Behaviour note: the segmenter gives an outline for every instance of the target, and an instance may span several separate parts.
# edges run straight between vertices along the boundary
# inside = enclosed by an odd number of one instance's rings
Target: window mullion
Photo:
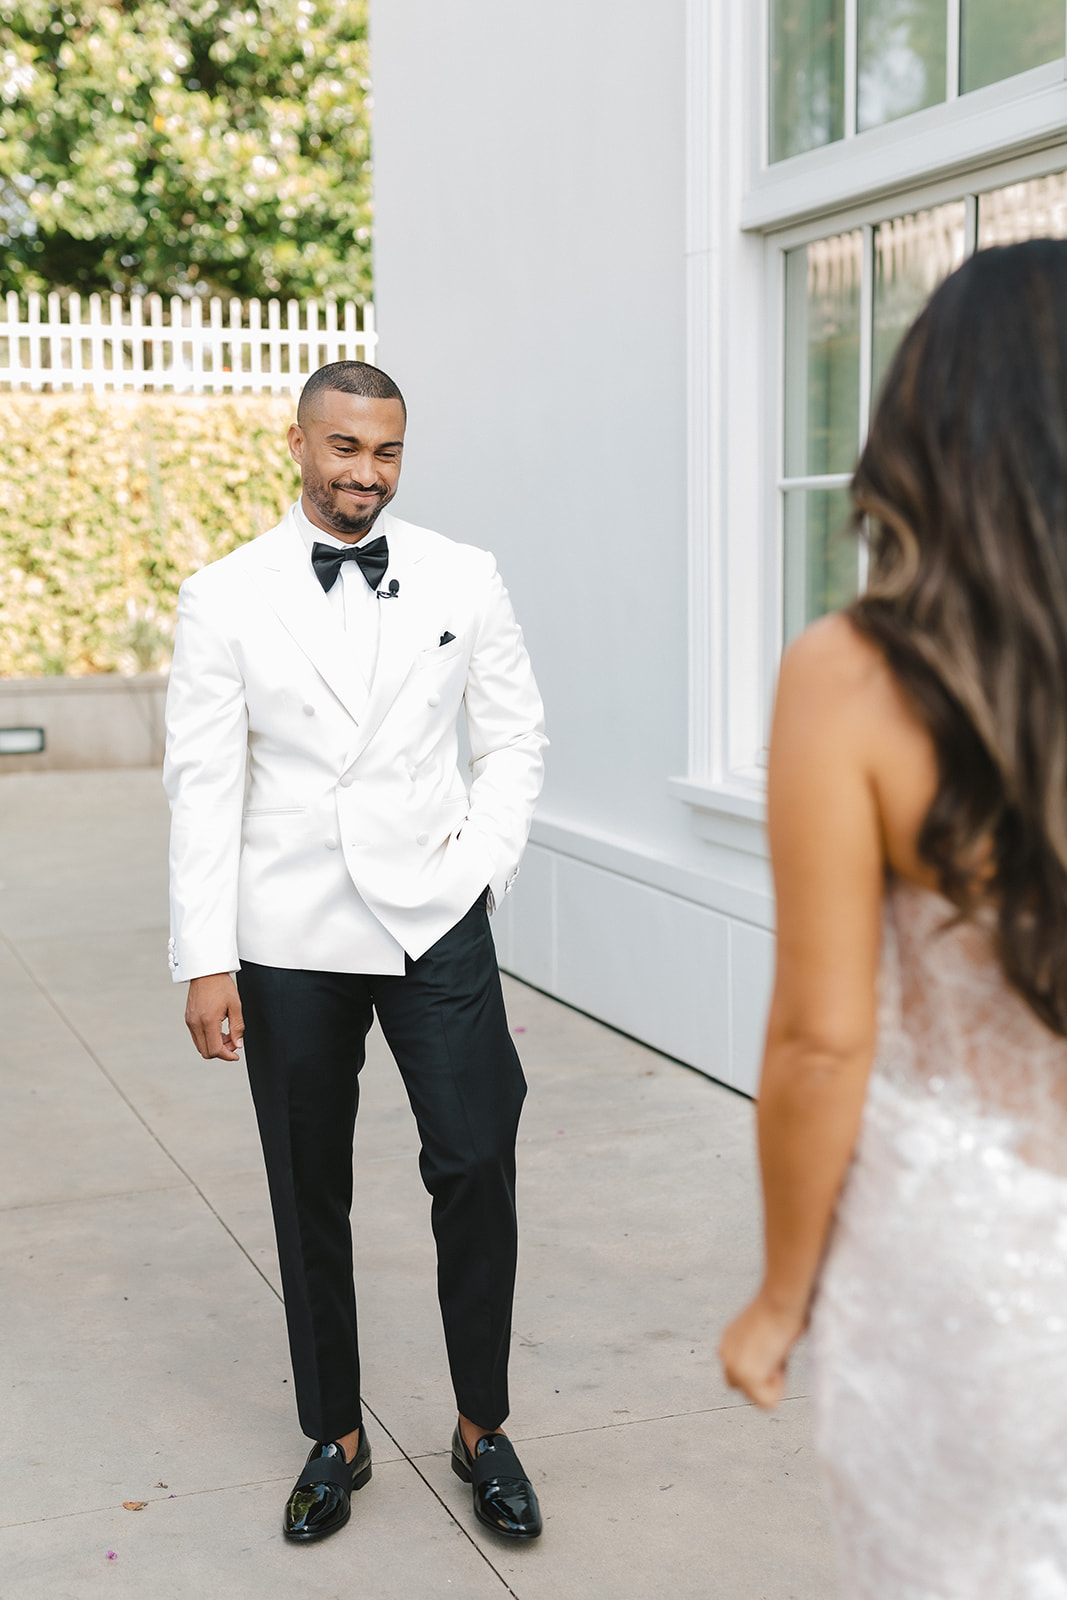
[[[948,0],[946,23],[947,30],[946,43],[946,102],[959,98],[960,71],[960,33],[961,0]]]
[[[859,409],[859,451],[864,447],[869,427],[873,365],[874,311],[874,227],[868,224],[863,227],[862,271],[860,292]],[[857,543],[858,591],[863,592],[867,579],[867,543],[861,539]]]
[[[862,227],[862,272],[860,290],[860,328],[859,377],[860,387],[858,448],[862,449],[869,427],[873,355],[874,257],[874,227],[869,224]]]
[[[844,49],[844,136],[846,140],[854,137],[857,130],[858,63],[858,0],[845,0]]]
[[[966,258],[977,250],[978,210],[978,196],[974,193],[964,196],[965,216],[964,252]]]
[[[799,475],[782,475],[778,481],[778,486],[782,491],[820,489],[847,487],[853,474],[849,473],[830,473]]]

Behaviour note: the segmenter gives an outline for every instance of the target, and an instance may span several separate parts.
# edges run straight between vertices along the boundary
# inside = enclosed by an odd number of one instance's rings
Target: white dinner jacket
[[[492,555],[382,513],[375,526],[390,542],[387,582],[398,580],[398,597],[380,601],[380,643],[373,683],[367,690],[318,580],[291,509],[279,525],[195,574],[182,584],[168,696],[164,782],[171,805],[171,970],[176,981],[236,969],[243,958],[270,966],[351,971],[353,938],[366,906],[411,957],[416,959],[456,923],[488,886],[491,906],[511,887],[527,837],[543,771],[543,710],[521,634]],[[473,779],[469,794],[457,764],[457,718],[465,705]]]

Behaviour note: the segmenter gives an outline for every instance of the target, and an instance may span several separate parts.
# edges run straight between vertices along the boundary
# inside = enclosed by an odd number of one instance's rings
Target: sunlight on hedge
[[[152,672],[169,661],[178,586],[187,575],[274,524],[298,492],[299,476],[286,451],[285,432],[296,403],[285,397],[194,398],[0,394],[0,676]]]

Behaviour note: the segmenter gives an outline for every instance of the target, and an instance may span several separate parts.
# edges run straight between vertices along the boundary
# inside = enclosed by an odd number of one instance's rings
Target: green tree
[[[198,0],[0,0],[0,290],[207,292],[254,296],[367,298],[372,282],[366,0],[252,0],[241,6]]]

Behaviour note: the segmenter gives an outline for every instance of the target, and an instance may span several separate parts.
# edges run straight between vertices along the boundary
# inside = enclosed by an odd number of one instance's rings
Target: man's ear
[[[305,436],[301,427],[296,423],[292,423],[288,428],[287,439],[288,447],[291,457],[297,465],[301,465],[304,450]]]

